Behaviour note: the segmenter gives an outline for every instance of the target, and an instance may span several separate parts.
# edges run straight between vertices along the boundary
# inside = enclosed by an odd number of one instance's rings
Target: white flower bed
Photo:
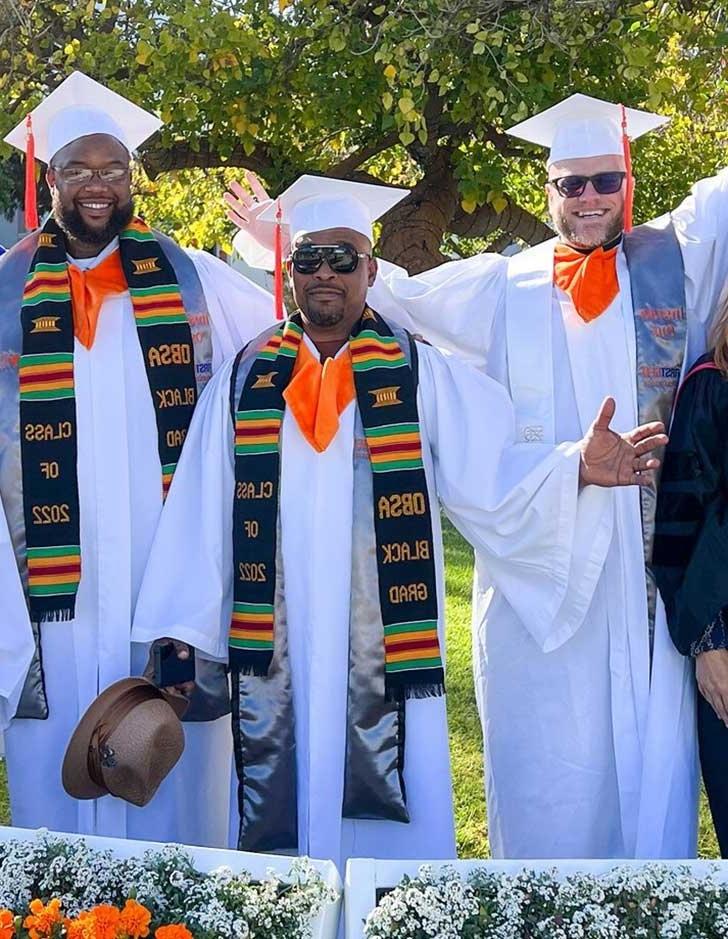
[[[728,934],[728,870],[725,863],[689,862],[456,862],[420,866],[410,863],[351,861],[346,880],[347,939],[627,939],[724,939]],[[377,905],[375,897],[384,892]]]
[[[0,828],[0,908],[24,914],[33,899],[59,900],[64,914],[71,918],[100,904],[122,905],[130,897],[153,913],[153,921],[161,923],[183,923],[197,939],[335,939],[341,883],[331,862],[312,862],[305,858],[291,858],[110,839],[92,838]]]

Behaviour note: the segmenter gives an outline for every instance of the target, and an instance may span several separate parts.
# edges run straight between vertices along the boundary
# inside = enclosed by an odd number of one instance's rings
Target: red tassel
[[[24,209],[26,230],[31,231],[39,227],[39,221],[37,207],[35,168],[35,144],[30,113],[26,119],[26,127],[27,131],[26,142],[25,177],[25,202]]]
[[[634,180],[632,168],[630,144],[627,132],[627,119],[625,107],[621,104],[623,149],[626,173],[626,184],[624,214],[624,228],[625,232],[630,232],[633,227],[633,214]]]
[[[274,274],[274,306],[276,318],[281,321],[284,315],[283,304],[283,268],[282,245],[282,211],[280,201],[278,199],[276,211],[276,223],[274,237],[275,265]]]

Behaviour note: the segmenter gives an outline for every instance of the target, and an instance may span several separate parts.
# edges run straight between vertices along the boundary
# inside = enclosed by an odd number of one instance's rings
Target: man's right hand
[[[254,173],[245,171],[245,180],[252,191],[252,195],[237,181],[232,182],[223,197],[227,207],[227,216],[238,228],[264,248],[270,251],[274,251],[274,235],[275,223],[259,221],[259,217],[271,204],[272,200],[260,181]]]
[[[728,649],[717,649],[700,653],[696,658],[696,678],[700,692],[711,706],[719,719],[728,727]]]

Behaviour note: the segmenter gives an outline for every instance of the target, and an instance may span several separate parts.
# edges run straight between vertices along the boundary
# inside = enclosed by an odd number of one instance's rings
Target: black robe
[[[728,612],[728,382],[714,365],[710,354],[696,361],[679,392],[659,488],[653,566],[659,589],[665,604],[669,629],[674,643],[681,653],[689,655],[704,638],[711,625],[718,623],[721,610]]]

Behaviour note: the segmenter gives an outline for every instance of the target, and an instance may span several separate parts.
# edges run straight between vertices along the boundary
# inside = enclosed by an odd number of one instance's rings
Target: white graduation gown
[[[280,506],[298,763],[299,852],[343,864],[348,857],[435,858],[455,856],[449,756],[445,699],[408,700],[405,769],[411,824],[342,819],[347,681],[355,402],[342,413],[339,432],[325,452],[314,452],[287,410],[283,420]],[[569,570],[575,540],[582,544],[584,561],[605,547],[594,534],[589,497],[578,496],[578,454],[575,447],[546,448],[539,454],[505,450],[513,440],[513,412],[505,392],[487,377],[420,344],[419,410],[426,473],[433,506],[438,497],[459,529],[490,559],[492,574],[517,610],[537,609],[536,626],[547,632],[561,612],[568,621],[582,617],[580,587],[583,571]],[[225,659],[232,602],[233,435],[229,409],[229,365],[216,375],[200,402],[155,540],[136,611],[133,636],[146,642],[156,629],[189,642],[213,658]],[[443,561],[439,513],[433,518],[442,641],[444,604]]]
[[[639,501],[637,489],[611,490],[600,523],[610,526],[612,534],[586,614],[573,628],[559,622],[550,637],[534,631],[530,616],[519,616],[491,578],[486,557],[477,557],[474,617],[474,666],[477,696],[486,745],[486,782],[491,852],[497,857],[692,857],[696,851],[697,783],[693,667],[679,656],[669,640],[662,601],[658,600],[653,664],[650,671]],[[556,441],[574,439],[586,429],[604,395],[613,395],[618,403],[614,428],[623,431],[637,423],[635,340],[629,278],[622,249],[618,254],[620,293],[608,310],[589,325],[580,320],[568,296],[551,284],[552,253],[539,246],[526,253],[533,259],[532,283],[552,319],[553,403]],[[501,255],[483,255],[448,264],[412,278],[397,268],[379,278],[369,301],[388,315],[478,365],[509,389],[506,311],[509,264]],[[672,216],[685,263],[688,334],[685,368],[705,349],[707,325],[728,274],[728,170],[700,182]]]
[[[148,658],[148,646],[130,643],[132,616],[147,557],[162,509],[156,421],[128,292],[107,299],[101,308],[95,342],[89,351],[76,340],[74,358],[77,418],[78,466],[83,574],[77,595],[75,619],[69,623],[47,623],[41,627],[42,661],[49,707],[48,720],[13,720],[4,732],[13,825],[113,836],[225,846],[228,837],[228,769],[231,757],[228,720],[185,724],[186,750],[149,805],[141,809],[109,796],[91,801],[73,801],[62,788],[60,772],[66,745],[81,715],[101,690],[122,677],[141,674]],[[189,251],[205,291],[212,332],[214,368],[273,320],[272,297],[217,259],[201,251]],[[16,653],[0,657],[0,715],[6,722],[14,712],[28,665],[29,622],[26,607],[13,606],[9,622],[7,597],[12,597],[19,577],[13,554],[5,550],[0,536],[0,592],[4,633]],[[116,240],[93,260],[72,262],[85,269],[95,266],[116,247]]]

